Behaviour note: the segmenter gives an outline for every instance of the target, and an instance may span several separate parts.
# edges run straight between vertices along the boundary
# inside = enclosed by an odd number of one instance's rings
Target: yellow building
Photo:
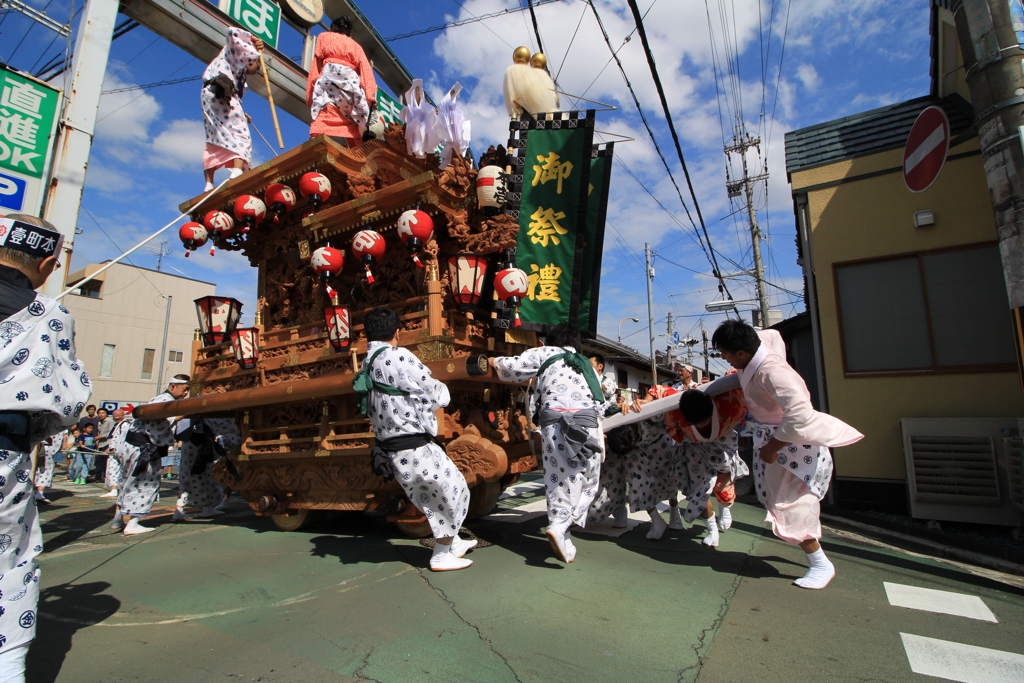
[[[934,504],[916,516],[1016,524],[1006,487],[1001,438],[1024,410],[1010,314],[989,194],[963,71],[951,12],[936,8],[932,15],[932,94],[788,133],[786,137],[787,170],[791,182],[814,336],[818,348],[819,389],[824,395],[823,408],[858,428],[867,438],[852,446],[836,450],[836,494],[840,503],[867,503],[877,508],[906,509],[907,503]],[[933,470],[938,485],[924,494],[919,461],[906,454],[912,429],[905,418],[940,418],[954,439],[963,425],[979,425],[964,418],[1005,418],[982,424],[981,432],[1003,429],[1002,435],[983,437],[995,443],[989,477],[1002,476],[1002,494],[994,478],[980,497],[953,490],[973,474],[956,464],[954,456]],[[904,147],[915,118],[928,106],[941,106],[950,121],[950,144],[944,168],[930,188],[914,194],[903,179]],[[942,516],[944,505],[972,504],[985,514]]]

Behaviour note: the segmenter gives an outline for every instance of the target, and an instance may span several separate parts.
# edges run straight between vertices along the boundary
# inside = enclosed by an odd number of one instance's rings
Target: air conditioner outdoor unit
[[[1022,448],[1012,445],[1021,443],[1018,421],[1014,419],[976,418],[903,418],[901,421],[911,514],[915,518],[1024,527],[1024,467],[1020,461]]]

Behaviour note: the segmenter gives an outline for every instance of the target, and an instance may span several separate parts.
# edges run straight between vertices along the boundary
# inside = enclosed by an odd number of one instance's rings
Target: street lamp
[[[480,299],[482,294],[487,267],[487,259],[483,256],[465,253],[459,253],[448,258],[448,268],[450,285],[454,299],[460,311],[473,311]]]
[[[618,326],[618,338],[617,340],[620,344],[622,339],[621,332],[621,324],[627,320],[633,321],[632,322],[636,323],[640,322],[640,319],[633,317],[626,317],[619,321]]]
[[[255,368],[259,357],[259,344],[260,332],[259,328],[236,328],[229,333],[230,347],[240,368],[246,370]]]

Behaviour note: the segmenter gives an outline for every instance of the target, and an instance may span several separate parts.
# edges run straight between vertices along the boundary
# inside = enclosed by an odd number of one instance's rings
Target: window
[[[174,350],[168,352],[168,362],[181,363],[183,359],[183,352],[179,351],[172,351]]]
[[[142,368],[141,379],[146,380],[151,380],[155,356],[155,350],[147,348],[144,352]]]
[[[619,388],[628,388],[628,374],[627,370],[623,369],[619,369],[616,371],[617,377],[617,381]]]
[[[985,245],[938,252],[925,252],[872,261],[834,265],[845,373],[849,376],[865,374],[918,373],[1013,369],[1016,365],[1011,323],[1001,261],[997,247]]]
[[[74,294],[90,298],[101,298],[101,290],[102,282],[97,280],[91,280],[73,291]]]
[[[112,344],[104,344],[99,375],[101,377],[112,377],[112,368],[114,360],[116,346]]]

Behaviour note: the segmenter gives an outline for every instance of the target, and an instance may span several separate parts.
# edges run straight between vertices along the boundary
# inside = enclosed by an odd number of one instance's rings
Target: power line
[[[442,31],[451,28],[473,23],[500,16],[524,11],[527,7],[508,8],[482,15],[470,17],[466,19],[447,23],[440,25],[396,35],[383,39],[387,42],[396,41],[428,33]],[[559,0],[536,0],[536,6],[558,1]],[[456,4],[465,9],[460,2]]]
[[[544,54],[544,51],[541,38],[533,0],[527,0],[527,4],[531,18],[538,45],[538,51]]]
[[[648,41],[641,14],[635,0],[627,0],[635,20],[637,28],[664,112],[671,136],[673,140],[684,174],[705,239],[715,273],[720,276],[720,271],[714,249],[701,212],[688,170],[664,91]],[[723,279],[719,279],[727,296],[728,290]]]
[[[116,89],[102,91],[101,95],[106,95],[138,90],[145,90],[153,88],[190,82],[203,79],[201,75],[182,78],[141,85],[130,86]]]

